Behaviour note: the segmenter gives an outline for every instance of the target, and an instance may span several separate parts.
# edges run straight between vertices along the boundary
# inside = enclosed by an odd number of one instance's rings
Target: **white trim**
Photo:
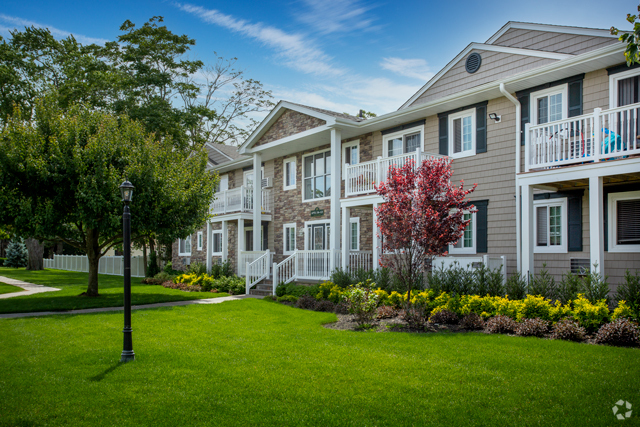
[[[330,227],[331,226],[330,219],[324,219],[320,220],[316,220],[306,221],[304,223],[304,245],[305,251],[309,244],[309,237],[307,231],[309,225],[314,225],[323,224]],[[329,247],[329,243],[327,240],[325,243],[325,247]],[[327,237],[326,234],[326,226],[325,229],[325,238]]]
[[[562,197],[564,198],[533,200],[533,239],[531,242],[534,253],[568,253],[568,234],[567,197]],[[552,246],[549,244],[545,247],[541,246],[537,246],[537,208],[542,206],[547,207],[561,207],[561,218],[560,222],[561,228],[561,245]],[[547,208],[547,242],[549,243],[549,223],[550,217]]]
[[[476,222],[477,212],[471,213],[472,242],[472,247],[466,248],[456,248],[450,244],[448,250],[449,254],[453,255],[464,254],[477,254],[477,226]],[[469,214],[469,211],[466,210],[462,212],[465,214]],[[464,239],[464,234],[459,238]]]
[[[247,180],[247,176],[254,173],[254,169],[249,169],[251,170],[243,171],[243,185],[247,187],[248,187]],[[264,177],[264,166],[261,166],[261,176],[260,180],[261,182]]]
[[[568,84],[565,84],[560,85],[551,87],[546,89],[531,93],[530,96],[530,122],[533,126],[538,124],[538,113],[536,105],[536,99],[546,97],[560,93],[562,94],[563,98],[562,113],[562,117],[560,120],[568,118]]]
[[[518,29],[538,31],[561,33],[566,34],[583,35],[597,37],[616,38],[618,37],[610,34],[610,30],[581,27],[567,26],[563,26],[547,24],[528,23],[522,22],[509,21],[497,32],[484,43],[488,44],[492,44],[496,41],[510,29]]]
[[[182,239],[178,239],[178,255],[181,256],[191,256],[192,251],[191,242],[191,236],[186,237],[188,238]],[[184,241],[189,243],[189,251],[187,252],[182,252],[180,251],[181,247],[181,242]],[[186,242],[185,244],[185,250],[186,248]]]
[[[212,256],[222,256],[223,254],[224,249],[223,234],[223,230],[221,229],[219,230],[212,230],[211,236],[212,242],[211,246],[212,250]],[[213,237],[217,234],[221,235],[220,236],[220,252],[215,252],[215,237]]]
[[[341,158],[342,166],[342,180],[344,181],[346,178],[346,152],[347,148],[357,147],[358,158],[356,163],[350,163],[350,165],[360,163],[361,154],[360,143],[360,138],[355,140],[349,141],[342,144],[341,152],[342,156]]]
[[[476,109],[473,108],[449,115],[448,120],[448,139],[450,158],[462,158],[476,155]],[[472,147],[468,150],[463,150],[458,153],[454,153],[453,122],[456,119],[462,119],[469,116],[471,117],[472,135]]]
[[[618,92],[617,85],[619,80],[624,80],[624,79],[640,75],[640,69],[636,69],[638,68],[610,75],[609,78],[609,107],[610,109],[618,107]]]
[[[388,146],[387,144],[389,140],[394,139],[401,137],[403,138],[403,148],[402,146],[403,153],[400,154],[406,154],[404,151],[404,137],[409,136],[415,134],[419,132],[420,136],[420,148],[423,153],[424,151],[424,145],[425,125],[419,125],[414,127],[403,130],[389,134],[383,135],[382,150],[382,157],[385,158],[389,157],[388,152]]]
[[[202,251],[203,249],[203,235],[202,231],[198,231],[200,232],[197,232],[197,251]]]
[[[219,175],[218,191],[222,192],[223,191],[227,191],[229,188],[229,178],[228,174],[222,174],[224,175]],[[225,188],[223,189],[221,184],[223,183],[221,182],[226,182]]]
[[[349,219],[349,245],[348,250],[351,251],[359,251],[360,249],[360,240],[361,236],[360,221],[360,217],[353,217]],[[352,230],[352,224],[356,224],[357,226],[357,232],[356,247],[357,248],[353,249]]]
[[[289,157],[283,160],[283,191],[294,189],[296,189],[297,185],[297,156]],[[287,185],[287,163],[293,163],[293,185]]]
[[[221,154],[225,157],[230,161],[233,161],[234,159],[225,153],[214,146],[214,144],[212,144],[209,142],[205,142],[205,145]]]
[[[301,195],[302,203],[306,203],[325,200],[329,200],[332,196],[326,196],[321,198],[317,198],[305,199],[305,158],[319,154],[328,152],[332,152],[330,148],[328,149],[318,150],[301,156]],[[315,175],[313,175],[313,179],[315,179]],[[334,173],[332,169],[332,174]],[[326,171],[326,164],[325,169]],[[337,190],[340,191],[340,189]]]
[[[263,251],[267,249],[263,249],[264,243],[264,227],[262,224],[260,227],[261,234],[260,237],[260,246],[261,248],[257,250],[254,248],[252,248],[252,251]],[[244,235],[246,236],[247,231],[251,231],[253,232],[254,227],[252,226],[245,226],[243,230]],[[245,249],[243,250],[247,251],[247,247],[249,242],[245,240]],[[253,240],[251,240],[251,244],[253,247]]]
[[[608,252],[619,253],[636,253],[640,252],[640,245],[618,245],[616,236],[617,226],[617,201],[621,200],[640,199],[640,191],[632,191],[628,192],[608,193]]]
[[[290,255],[294,253],[297,248],[297,223],[286,223],[288,224],[283,224],[283,254],[286,255]],[[287,240],[287,229],[293,229],[294,237],[294,243],[296,247],[293,251],[288,251],[286,250]]]

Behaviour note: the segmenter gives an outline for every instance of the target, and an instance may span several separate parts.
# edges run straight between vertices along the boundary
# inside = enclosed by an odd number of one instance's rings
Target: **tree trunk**
[[[98,231],[94,229],[89,229],[86,234],[86,238],[87,246],[86,250],[89,264],[89,270],[88,287],[85,294],[88,296],[98,296],[98,272],[100,257],[101,257],[99,243],[98,239],[99,235]]]
[[[147,249],[146,240],[147,239],[143,240],[143,265],[144,277],[147,277],[147,269],[148,267],[147,262],[148,264],[147,255]]]
[[[28,251],[28,261],[26,269],[29,270],[43,270],[44,268],[43,264],[44,244],[38,240],[33,238],[28,238],[24,241]]]

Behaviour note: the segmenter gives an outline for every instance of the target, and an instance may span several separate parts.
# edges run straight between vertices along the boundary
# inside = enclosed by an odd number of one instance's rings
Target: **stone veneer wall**
[[[189,258],[191,264],[197,262],[202,263],[206,263],[206,256],[207,240],[206,225],[191,235],[191,256],[179,256],[179,242],[176,240],[172,245],[172,267],[176,270],[186,270],[187,266],[186,263]],[[203,246],[201,251],[197,250],[197,234],[200,230],[203,234]]]
[[[326,121],[291,110],[286,110],[281,116],[259,140],[255,145],[261,145],[299,133],[320,126],[325,125]]]

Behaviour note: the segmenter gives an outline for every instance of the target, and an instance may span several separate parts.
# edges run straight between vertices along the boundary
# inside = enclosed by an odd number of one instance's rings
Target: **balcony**
[[[428,153],[419,151],[415,151],[410,153],[384,158],[380,157],[377,160],[350,165],[346,165],[345,169],[345,197],[362,195],[376,192],[375,185],[380,182],[386,181],[390,167],[401,167],[411,160],[418,164],[429,158],[442,158],[447,157],[438,154]]]
[[[588,164],[596,162],[626,158],[631,156],[640,154],[640,124],[638,120],[640,109],[640,102],[622,107],[607,110],[595,109],[593,113],[538,125],[527,124],[525,128],[525,172],[557,168],[562,166]]]
[[[216,193],[216,199],[210,204],[210,214],[219,215],[241,212],[253,212],[253,187],[242,186],[241,187]],[[271,190],[262,188],[262,202],[261,211],[264,213],[271,213]]]

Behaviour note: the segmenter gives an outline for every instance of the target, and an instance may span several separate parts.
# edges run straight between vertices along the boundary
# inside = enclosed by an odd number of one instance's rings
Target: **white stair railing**
[[[264,254],[252,262],[246,262],[246,278],[245,276],[246,284],[246,294],[249,294],[251,288],[261,281],[270,276],[270,271],[271,254],[269,249]]]
[[[297,272],[297,268],[298,264],[297,260],[298,256],[298,252],[294,250],[294,253],[280,263],[273,263],[273,295],[275,295],[277,285],[281,283],[289,283],[296,279],[298,275]]]

